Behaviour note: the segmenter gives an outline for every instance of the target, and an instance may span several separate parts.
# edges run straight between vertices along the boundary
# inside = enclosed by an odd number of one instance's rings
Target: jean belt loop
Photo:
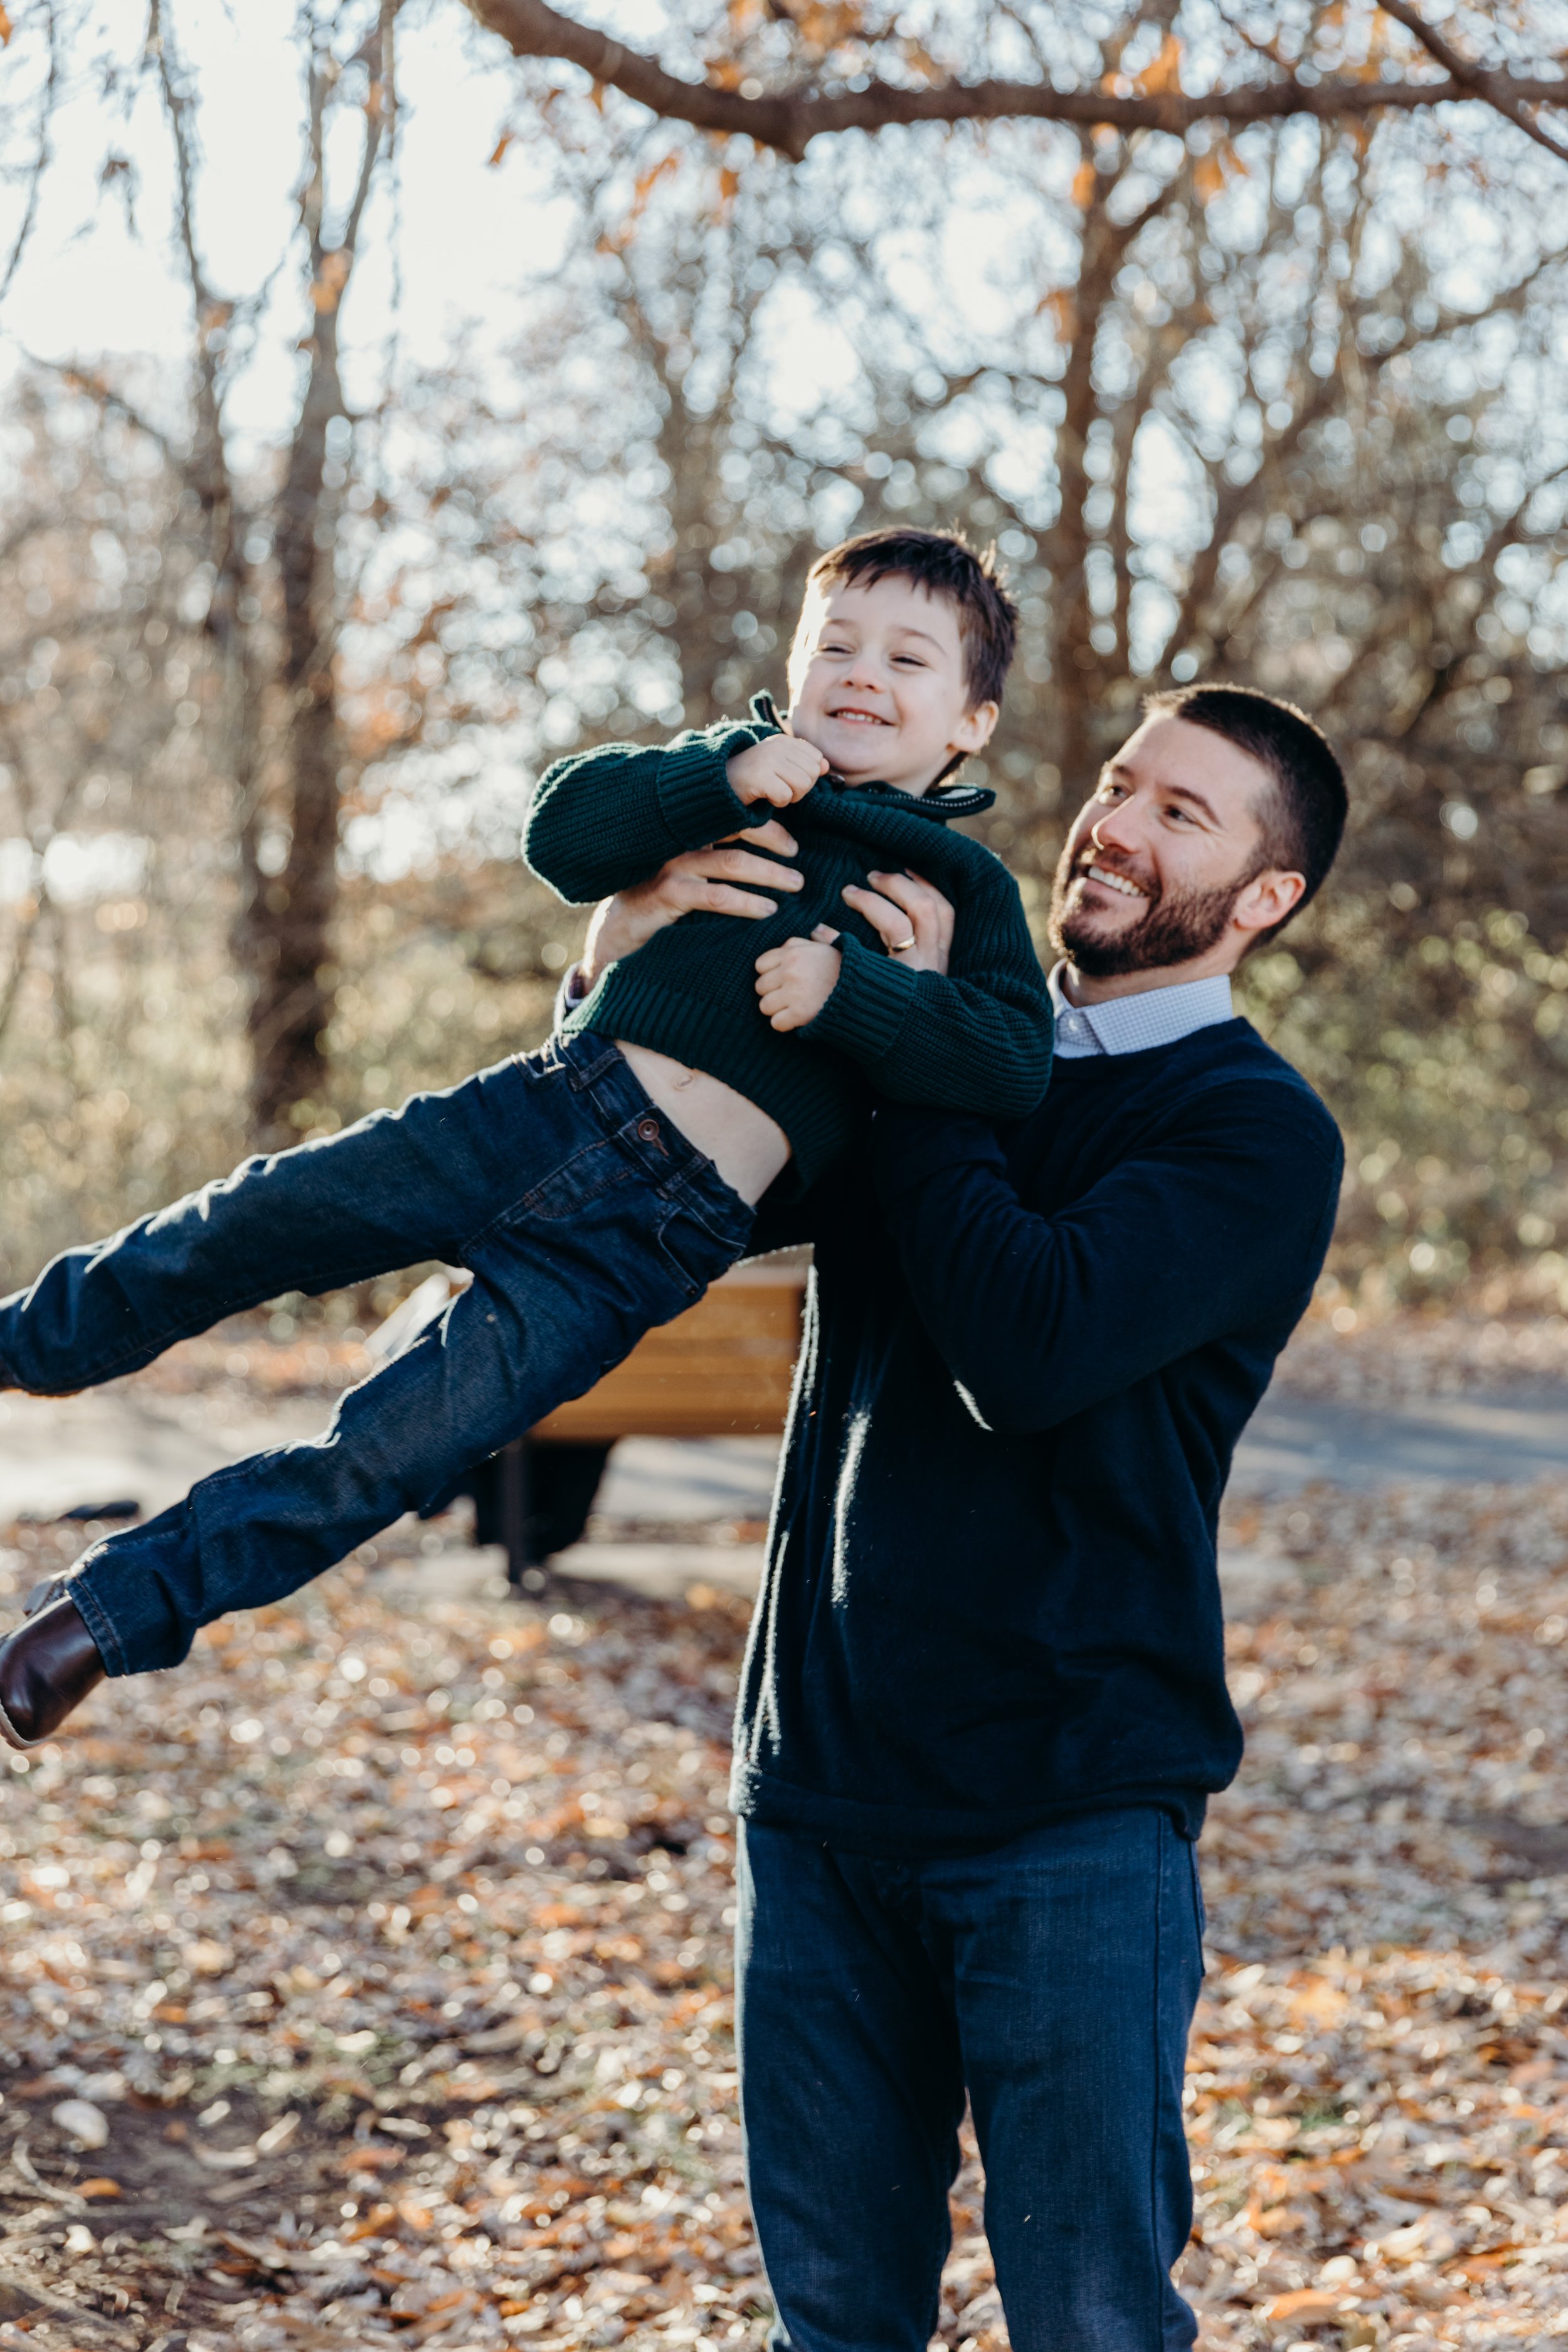
[[[592,1032],[576,1033],[565,1041],[564,1053],[569,1084],[574,1092],[584,1092],[595,1086],[615,1065],[625,1060],[615,1042]]]

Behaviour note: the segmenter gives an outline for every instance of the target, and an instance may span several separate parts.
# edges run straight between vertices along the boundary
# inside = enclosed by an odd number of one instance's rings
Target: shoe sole
[[[0,1737],[13,1749],[23,1751],[33,1749],[43,1744],[42,1739],[24,1738],[16,1727],[4,1706],[0,1703]]]

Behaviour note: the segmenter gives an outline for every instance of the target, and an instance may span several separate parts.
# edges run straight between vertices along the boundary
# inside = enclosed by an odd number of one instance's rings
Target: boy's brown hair
[[[818,557],[807,576],[807,591],[863,583],[868,586],[888,576],[905,577],[956,607],[964,655],[964,675],[972,709],[988,702],[1000,703],[1016,642],[1017,608],[1005,589],[994,549],[975,552],[960,535],[913,529],[888,528],[853,537]]]

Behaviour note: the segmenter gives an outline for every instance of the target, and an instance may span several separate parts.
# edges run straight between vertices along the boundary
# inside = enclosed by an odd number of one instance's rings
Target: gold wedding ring
[[[916,947],[918,943],[916,936],[912,933],[901,942],[892,943],[890,952],[897,954],[904,953]]]

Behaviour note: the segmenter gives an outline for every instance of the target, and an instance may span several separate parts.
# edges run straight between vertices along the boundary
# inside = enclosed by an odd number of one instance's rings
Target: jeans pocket
[[[583,1146],[520,1201],[510,1214],[513,1217],[531,1217],[546,1222],[565,1220],[614,1188],[641,1181],[640,1172],[612,1139],[606,1137]]]
[[[700,1297],[716,1278],[736,1262],[746,1244],[715,1231],[686,1204],[674,1204],[657,1228],[655,1236],[659,1251],[691,1303]]]

